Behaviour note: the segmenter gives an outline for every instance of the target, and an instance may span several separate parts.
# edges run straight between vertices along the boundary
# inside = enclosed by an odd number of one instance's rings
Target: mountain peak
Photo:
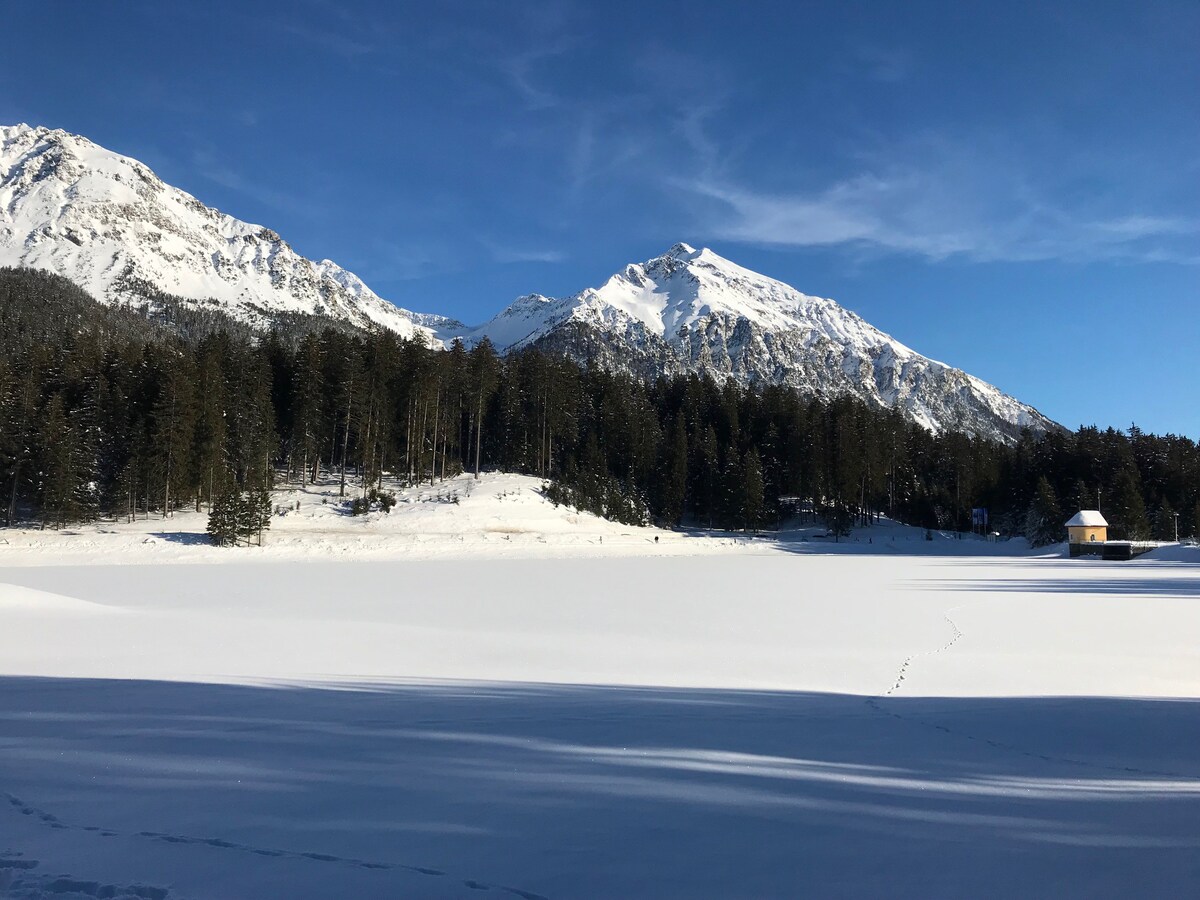
[[[698,251],[689,244],[682,242],[678,242],[671,247],[663,256],[683,261],[689,261],[705,251],[703,250]]]
[[[0,127],[0,264],[44,269],[65,276],[103,302],[143,306],[162,293],[188,307],[219,310],[256,328],[296,315],[330,317],[364,327],[381,327],[437,345],[457,335],[475,341],[487,337],[501,350],[530,346],[569,355],[604,368],[653,377],[698,372],[724,382],[786,385],[825,400],[848,395],[880,407],[893,408],[932,430],[950,428],[1012,441],[1023,426],[1043,431],[1057,427],[1040,413],[963,372],[917,354],[833,301],[805,295],[785,283],[743,268],[713,252],[679,241],[660,257],[627,266],[600,285],[559,299],[529,294],[483,325],[472,329],[444,317],[406,312],[381,299],[359,278],[328,260],[314,261],[301,256],[275,232],[234,218],[163,182],[143,164],[66,131],[22,124]]]
[[[147,166],[68,131],[23,124],[0,126],[0,265],[23,266],[51,271],[66,276],[103,302],[144,306],[157,291],[190,306],[221,311],[258,328],[290,315],[314,315],[342,319],[363,327],[382,326],[408,337],[420,333],[437,340],[443,325],[442,317],[425,317],[402,310],[377,296],[358,277],[327,260],[315,262],[300,255],[275,232],[234,218],[161,181]]]
[[[593,364],[655,378],[662,374],[699,373],[744,384],[785,384],[822,399],[850,396],[877,407],[898,409],[908,418],[936,432],[947,428],[1012,441],[1024,426],[1041,432],[1057,427],[1038,412],[968,374],[915,352],[833,301],[807,295],[784,283],[747,269],[712,252],[680,242],[659,257],[625,267],[602,284],[561,299],[521,298],[491,321],[466,333],[469,341],[487,337],[501,350],[530,347],[565,353]]]
[[[43,125],[30,125],[26,123],[17,123],[13,125],[0,125],[0,140],[7,142],[15,141],[19,139],[32,137],[35,142],[50,142],[58,144],[73,143],[88,145],[93,145],[86,137],[60,129],[53,129]]]

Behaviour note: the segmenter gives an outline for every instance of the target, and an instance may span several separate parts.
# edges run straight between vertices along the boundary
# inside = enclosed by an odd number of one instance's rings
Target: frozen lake
[[[523,559],[506,545],[503,557],[304,562],[232,551],[185,566],[144,557],[17,560],[0,571],[0,897],[192,898],[597,897],[1174,897],[1200,894],[1200,568],[1185,551],[1130,563],[953,553],[763,545],[687,554]]]

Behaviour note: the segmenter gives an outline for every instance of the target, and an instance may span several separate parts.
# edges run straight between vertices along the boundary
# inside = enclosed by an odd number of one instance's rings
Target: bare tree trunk
[[[417,446],[418,459],[417,460],[416,480],[419,484],[423,479],[423,452],[425,444],[425,438],[427,430],[428,412],[428,405],[427,400],[422,402],[422,407],[420,431]]]
[[[405,470],[407,479],[411,482],[413,477],[412,452],[413,409],[414,403],[413,399],[410,397],[406,414],[405,447]]]
[[[352,403],[352,385],[349,393],[348,393],[343,437],[341,463],[340,480],[340,489],[339,496],[345,496],[346,469],[346,460],[348,448],[348,441],[350,420]]]
[[[474,476],[477,481],[480,477],[481,441],[482,411],[483,413],[483,391],[481,387],[479,394],[477,413],[475,427],[476,431]]]
[[[433,427],[433,444],[432,442],[433,454],[430,470],[430,483],[433,484],[435,479],[437,467],[437,455],[440,418],[440,384],[434,397],[435,401]]]
[[[369,405],[368,409],[367,422],[363,450],[363,469],[360,473],[361,488],[363,497],[367,495],[367,484],[371,471],[370,466],[373,462],[374,452],[374,447],[371,441],[373,425],[373,409]]]
[[[21,460],[19,458],[14,465],[14,470],[13,479],[6,521],[6,526],[12,527],[15,517],[15,511],[21,464]]]

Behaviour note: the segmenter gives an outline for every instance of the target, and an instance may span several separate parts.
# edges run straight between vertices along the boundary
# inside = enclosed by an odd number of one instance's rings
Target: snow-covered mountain
[[[662,256],[627,267],[600,286],[560,300],[535,294],[520,298],[486,324],[468,332],[467,339],[487,337],[501,350],[533,345],[559,351],[612,368],[646,375],[704,372],[743,383],[783,383],[821,397],[852,395],[879,407],[897,407],[911,419],[935,431],[951,429],[1010,441],[1024,426],[1038,432],[1059,427],[1041,413],[967,373],[918,354],[833,301],[803,294],[783,283],[748,270],[708,250],[677,244]]]
[[[1011,441],[1023,426],[1038,432],[1058,427],[1043,415],[977,378],[918,354],[830,300],[804,295],[787,285],[745,269],[709,251],[678,244],[661,257],[628,266],[601,286],[558,300],[534,294],[520,298],[486,324],[473,329],[447,317],[409,312],[381,299],[359,277],[328,260],[315,262],[298,254],[275,231],[238,220],[163,182],[145,165],[62,130],[18,125],[0,128],[0,266],[30,266],[67,276],[102,302],[144,305],[167,295],[186,305],[222,312],[257,328],[292,314],[328,316],[361,326],[380,325],[407,337],[422,335],[437,348],[459,335],[470,344],[487,336],[501,350],[534,345],[592,363],[645,376],[699,372],[744,383],[781,383],[827,399],[850,394],[876,406],[898,408],[913,420],[934,430],[952,429]]]
[[[278,316],[292,314],[325,315],[364,326],[379,324],[406,336],[462,326],[443,317],[414,314],[379,298],[361,279],[327,259],[316,263],[300,255],[273,230],[241,221],[209,207],[183,191],[164,183],[144,164],[101,147],[83,137],[60,130],[18,125],[0,127],[0,265],[35,267],[65,275],[104,302],[142,304],[158,292],[198,307],[217,309],[251,325],[265,326]]]

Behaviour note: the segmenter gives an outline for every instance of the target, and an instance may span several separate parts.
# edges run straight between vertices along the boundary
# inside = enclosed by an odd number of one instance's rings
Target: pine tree
[[[714,524],[715,507],[717,492],[717,482],[719,475],[719,451],[715,431],[710,423],[698,422],[697,439],[693,446],[693,462],[689,466],[692,484],[690,492],[691,505],[697,521],[710,527]]]
[[[269,488],[262,486],[240,488],[232,484],[226,484],[214,498],[208,518],[207,532],[217,546],[233,546],[256,543],[261,546],[263,533],[270,526],[271,512],[271,500]]]
[[[1056,496],[1046,476],[1041,476],[1038,481],[1035,494],[1027,512],[1025,526],[1025,536],[1033,548],[1061,542],[1064,534],[1063,515]]]
[[[682,518],[687,491],[688,470],[687,466],[688,450],[687,432],[681,416],[676,416],[672,424],[671,437],[663,480],[662,519],[669,525],[678,525]]]
[[[1089,489],[1084,479],[1076,479],[1067,498],[1066,510],[1072,515],[1076,512],[1094,508],[1096,501],[1095,491]]]
[[[38,405],[42,398],[42,387],[49,364],[50,348],[40,344],[19,355],[12,353],[14,363],[3,398],[3,405],[0,411],[0,452],[6,465],[6,485],[5,522],[8,527],[16,524],[18,501],[24,489],[28,489],[33,482],[31,470],[38,446]]]
[[[217,546],[235,546],[239,538],[239,518],[241,495],[237,488],[227,483],[222,485],[218,491],[210,500],[210,508],[206,530]]]
[[[1154,520],[1153,537],[1159,541],[1174,541],[1177,537],[1177,520],[1175,511],[1168,499],[1164,498],[1157,511]]]
[[[840,542],[841,538],[851,535],[854,518],[853,512],[844,503],[836,502],[825,506],[822,516],[826,528],[835,538],[835,542]]]
[[[474,459],[474,474],[476,479],[480,478],[482,437],[486,405],[496,390],[499,379],[499,368],[494,348],[490,340],[486,337],[470,351],[472,392],[474,396],[474,408],[473,419],[475,436]]]
[[[742,467],[743,473],[742,511],[744,527],[748,530],[756,530],[762,525],[764,510],[764,486],[761,462],[757,450],[752,448],[745,453]]]
[[[244,492],[241,509],[242,513],[239,525],[247,544],[254,542],[261,547],[263,540],[263,532],[270,528],[271,514],[271,497],[269,485],[261,483],[255,487]]]
[[[196,509],[198,513],[202,500],[211,506],[218,492],[224,489],[228,476],[226,404],[227,400],[226,381],[222,366],[223,342],[209,341],[201,344],[197,351],[196,380],[196,405],[191,466],[197,480]]]
[[[173,356],[166,358],[158,397],[152,413],[152,429],[151,445],[154,453],[154,469],[161,488],[162,514],[164,518],[169,515],[175,502],[181,500],[184,491],[197,488],[193,474],[191,455],[195,426],[193,399],[195,374],[187,359]]]
[[[293,403],[292,418],[293,428],[292,439],[300,460],[301,482],[315,483],[319,469],[319,436],[322,432],[323,380],[323,364],[320,341],[314,333],[305,337],[297,353],[292,394]]]
[[[1139,478],[1133,470],[1125,469],[1118,478],[1115,487],[1115,521],[1118,537],[1128,540],[1144,540],[1150,536],[1150,526],[1147,518],[1146,509]]]
[[[43,525],[49,523],[58,529],[71,522],[85,520],[95,514],[95,499],[89,453],[83,430],[71,421],[63,394],[59,392],[52,396],[47,406],[41,430],[42,512]]]

